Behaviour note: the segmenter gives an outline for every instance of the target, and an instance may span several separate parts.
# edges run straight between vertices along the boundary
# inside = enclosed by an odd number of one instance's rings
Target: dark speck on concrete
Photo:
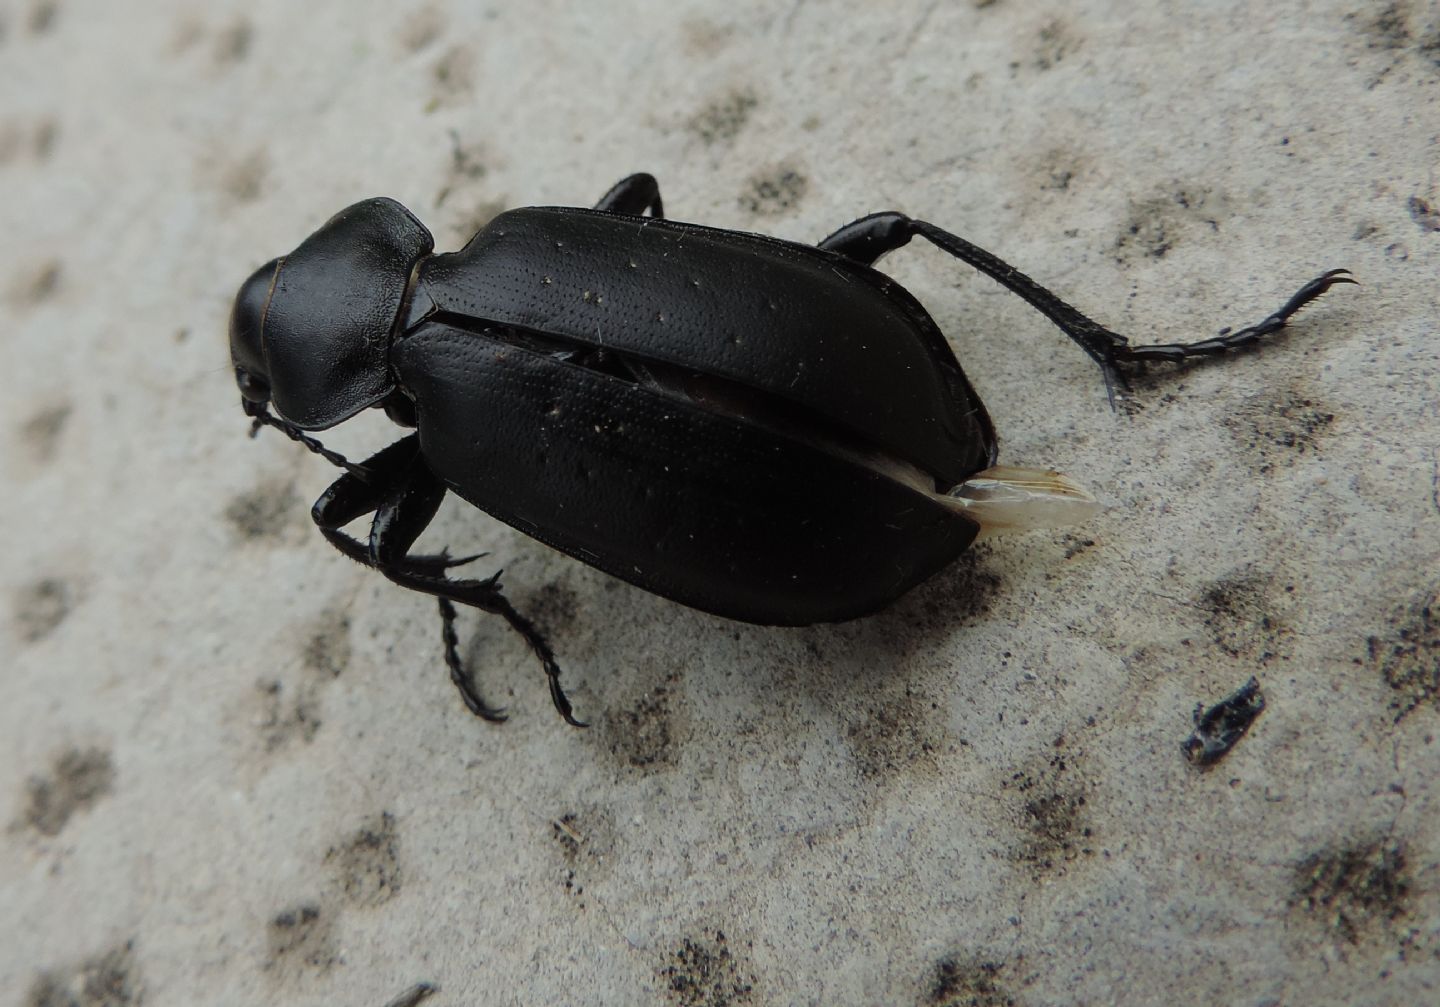
[[[610,751],[621,763],[647,772],[672,766],[678,758],[678,742],[672,691],[675,676],[671,676],[666,682],[651,689],[630,707],[609,713],[606,718],[606,732],[610,738]]]
[[[1077,755],[1058,750],[1061,740],[1056,749],[1037,770],[1014,772],[1003,785],[1005,790],[1013,792],[1019,800],[1018,815],[1021,839],[1010,859],[1028,868],[1036,879],[1065,871],[1066,865],[1094,854],[1093,835],[1086,810],[1087,787],[1073,776]]]
[[[860,775],[869,780],[886,779],[898,773],[914,773],[935,769],[943,738],[934,726],[930,706],[907,691],[895,701],[866,705],[846,727],[846,737]]]
[[[59,289],[63,274],[63,269],[60,261],[52,258],[43,261],[27,273],[22,275],[12,288],[14,301],[25,306],[34,306],[42,303],[53,297]]]
[[[343,839],[326,852],[325,863],[334,873],[343,895],[349,903],[366,906],[376,906],[387,902],[400,893],[403,880],[399,856],[399,842],[394,817],[388,812],[384,812]]]
[[[214,58],[217,65],[225,66],[242,62],[249,54],[252,48],[255,34],[253,24],[241,17],[219,32],[215,39],[214,50]]]
[[[99,955],[68,966],[42,971],[33,982],[23,1001],[24,1007],[138,1007],[142,1002],[141,986],[134,951],[134,942],[130,941]]]
[[[733,140],[741,131],[758,105],[758,98],[749,90],[733,90],[709,102],[688,123],[689,131],[707,145]]]
[[[776,216],[786,213],[797,206],[806,193],[809,183],[804,175],[790,167],[782,166],[752,177],[739,199],[740,206],[747,211],[758,216]]]
[[[269,971],[284,972],[291,976],[307,970],[324,971],[339,961],[334,941],[333,920],[318,905],[307,903],[282,911],[273,917],[267,927],[268,956],[264,967]]]
[[[929,1007],[1015,1007],[1017,1001],[1000,982],[1000,976],[1004,968],[1004,963],[971,959],[945,958],[936,965],[932,984],[925,1003]]]
[[[29,644],[37,643],[50,635],[63,623],[75,606],[77,592],[71,583],[59,577],[44,577],[21,588],[16,594],[13,609],[13,618],[17,633],[22,642]]]
[[[1225,652],[1234,657],[1244,656],[1265,663],[1273,659],[1280,645],[1281,638],[1289,634],[1289,628],[1278,612],[1274,579],[1269,574],[1247,567],[1216,580],[1201,591],[1197,598],[1197,606],[1206,613],[1205,622],[1216,644]]]
[[[33,414],[20,425],[20,437],[37,462],[49,462],[55,455],[55,450],[75,408],[68,402],[63,402],[58,405],[50,405]]]
[[[1435,232],[1440,231],[1440,209],[1426,199],[1417,195],[1409,198],[1407,206],[1412,219],[1424,232]]]
[[[75,814],[92,806],[113,790],[115,772],[111,754],[106,750],[95,748],[70,748],[60,754],[47,773],[30,777],[27,786],[27,803],[23,818],[25,824],[47,837],[58,835]]]
[[[38,0],[32,5],[28,19],[28,27],[31,33],[38,35],[47,33],[53,29],[59,12],[59,3],[54,0]]]
[[[1325,849],[1304,858],[1294,869],[1292,905],[1303,917],[1318,925],[1334,939],[1350,944],[1358,944],[1368,935],[1377,935],[1408,911],[1412,886],[1403,845],[1389,837],[1376,841]]]
[[[732,952],[725,934],[717,930],[696,938],[685,937],[666,955],[665,964],[656,972],[665,984],[665,991],[670,1002],[681,1007],[725,1007],[753,1003],[755,978],[748,966]]]
[[[242,539],[253,541],[276,541],[284,536],[300,506],[300,500],[291,482],[268,481],[234,497],[225,509],[225,517]]]
[[[269,171],[268,157],[263,150],[256,150],[244,156],[227,163],[222,173],[220,184],[222,190],[230,199],[239,204],[254,202],[262,195],[266,178]]]
[[[1033,58],[1034,66],[1041,71],[1048,70],[1058,65],[1078,47],[1078,41],[1070,30],[1061,20],[1051,20],[1041,28],[1035,46]]]
[[[445,51],[433,64],[431,73],[433,84],[432,104],[437,105],[452,101],[464,101],[474,90],[476,53],[472,47],[465,45],[454,45]]]
[[[341,611],[330,611],[321,616],[313,628],[302,649],[302,659],[304,666],[324,679],[338,677],[347,666],[351,658],[350,618]]]
[[[1386,634],[1368,637],[1367,646],[1369,659],[1394,693],[1390,705],[1397,723],[1423,704],[1436,705],[1440,700],[1440,586],[1425,593],[1406,611],[1397,616]]]

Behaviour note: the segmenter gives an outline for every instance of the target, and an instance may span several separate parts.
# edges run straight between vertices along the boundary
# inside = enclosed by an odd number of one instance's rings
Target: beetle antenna
[[[252,417],[251,438],[255,437],[263,426],[269,426],[279,430],[290,438],[326,460],[364,482],[370,482],[370,474],[368,470],[351,462],[341,454],[327,448],[316,439],[306,434],[292,424],[272,414],[264,403],[253,404],[246,400],[246,412]]]

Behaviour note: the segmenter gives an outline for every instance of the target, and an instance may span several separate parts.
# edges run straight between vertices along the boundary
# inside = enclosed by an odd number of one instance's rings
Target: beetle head
[[[230,331],[232,359],[247,414],[256,415],[270,404],[292,426],[310,431],[329,427],[384,399],[394,388],[389,366],[389,344],[414,266],[434,248],[431,235],[402,205],[388,198],[363,201],[340,212],[289,254],[263,265],[241,285],[232,311]]]
[[[248,413],[253,412],[252,406],[264,406],[270,400],[270,384],[261,337],[266,313],[281,260],[276,259],[257,269],[242,285],[233,306],[230,323],[230,342],[236,378]]]

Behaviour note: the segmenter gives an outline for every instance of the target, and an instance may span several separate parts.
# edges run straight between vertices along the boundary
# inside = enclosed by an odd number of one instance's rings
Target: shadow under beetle
[[[1132,346],[995,256],[926,221],[887,211],[860,218],[814,246],[665,219],[655,178],[638,173],[619,182],[594,208],[532,207],[502,212],[456,253],[434,255],[431,233],[397,202],[380,197],[344,209],[292,252],[261,267],[240,287],[231,318],[231,351],[245,410],[345,470],[313,506],[312,518],[333,546],[401,586],[438,598],[447,667],[469,710],[490,721],[504,718],[481,699],[458,657],[454,602],[499,615],[524,637],[544,665],[555,707],[576,726],[548,641],[504,596],[498,579],[452,579],[446,571],[472,559],[410,552],[448,491],[548,545],[646,590],[707,612],[758,624],[795,625],[845,620],[876,611],[950,563],[984,530],[1065,522],[1093,510],[1094,499],[1056,472],[998,467],[994,425],[936,324],[912,294],[871,265],[918,235],[997,281],[1047,317],[1099,364],[1112,395],[1123,365],[1222,354],[1258,341],[1336,283],[1352,282],[1342,269],[1319,276],[1258,325],[1194,343]],[[372,405],[413,432],[357,466],[304,433],[329,428]],[[373,515],[368,543],[341,530],[364,515]]]

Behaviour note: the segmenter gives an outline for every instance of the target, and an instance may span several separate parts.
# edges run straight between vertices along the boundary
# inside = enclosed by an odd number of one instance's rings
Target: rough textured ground
[[[910,1004],[1433,1003],[1440,997],[1440,339],[1440,8],[1421,0],[721,2],[590,4],[337,3],[5,0],[0,5],[0,454],[5,512],[0,624],[0,999],[6,1007],[381,1003],[422,979],[443,987],[432,1003]],[[446,508],[427,542],[490,552],[518,602],[551,633],[586,732],[558,722],[530,654],[496,621],[464,617],[465,653],[513,720],[490,728],[463,711],[442,669],[434,608],[337,557],[309,528],[306,509],[332,472],[279,436],[247,440],[223,340],[230,296],[242,277],[355,198],[385,193],[405,201],[451,249],[500,206],[589,202],[632,170],[655,171],[673,216],[811,241],[866,211],[896,207],[974,237],[1139,341],[1199,337],[1259,319],[1312,274],[1348,265],[1364,285],[1335,291],[1259,353],[1141,382],[1132,409],[1111,413],[1092,363],[1017,300],[930,248],[907,249],[884,264],[933,310],[996,418],[1008,462],[1059,467],[1095,489],[1109,509],[1074,532],[995,540],[879,616],[848,625],[773,631],[702,616],[616,583],[460,507]],[[1255,675],[1269,705],[1226,759],[1203,771],[1181,755],[1195,704],[1217,702]],[[331,434],[334,447],[362,456],[392,436],[375,416]]]

